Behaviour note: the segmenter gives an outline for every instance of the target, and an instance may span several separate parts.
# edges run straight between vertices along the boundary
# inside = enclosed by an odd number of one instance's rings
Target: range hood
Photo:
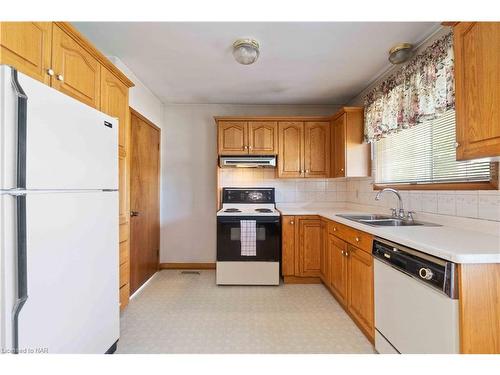
[[[219,161],[219,166],[222,168],[272,168],[276,167],[276,156],[220,156]]]

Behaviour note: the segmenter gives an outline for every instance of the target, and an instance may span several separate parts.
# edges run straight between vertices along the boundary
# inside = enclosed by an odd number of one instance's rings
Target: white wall
[[[129,106],[147,118],[156,125],[160,127],[163,123],[163,104],[139,79],[118,57],[108,56],[115,66],[116,66],[136,85],[129,90]]]
[[[161,243],[160,262],[214,262],[216,258],[216,169],[217,161],[216,138],[216,128],[213,116],[248,115],[332,115],[339,106],[228,105],[224,104],[176,104],[164,106],[164,121],[162,145],[162,161]]]

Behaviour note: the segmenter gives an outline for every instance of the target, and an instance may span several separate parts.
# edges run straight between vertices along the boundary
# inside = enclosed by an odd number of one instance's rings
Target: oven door
[[[281,241],[280,232],[280,216],[270,217],[262,216],[258,217],[252,216],[223,216],[217,218],[217,261],[274,261],[276,262],[280,260],[280,245]],[[256,220],[256,256],[241,256],[240,225],[240,220]]]

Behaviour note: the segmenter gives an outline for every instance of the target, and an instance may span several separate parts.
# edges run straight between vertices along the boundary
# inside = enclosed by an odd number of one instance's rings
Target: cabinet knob
[[[130,215],[131,217],[135,217],[139,216],[140,213],[137,211],[130,211]]]
[[[311,172],[307,169],[304,171],[307,173]]]
[[[290,224],[293,225],[294,225],[294,221],[290,221]]]
[[[343,250],[341,251],[342,255],[346,256],[345,255],[345,252]]]
[[[61,74],[59,74],[56,76],[57,80],[62,81],[64,81],[64,76]]]
[[[460,147],[460,143],[456,142],[455,143],[454,145],[456,149],[457,148]]]
[[[337,230],[337,228],[335,227],[333,227],[333,231],[336,232]]]
[[[359,237],[355,237],[355,240],[356,242],[360,242],[360,238]]]
[[[340,172],[343,172],[344,170],[344,168],[342,168],[341,167]]]
[[[250,151],[252,148],[252,146],[249,146]]]
[[[347,252],[345,252],[345,256],[348,257],[349,255],[349,253]]]
[[[47,68],[47,74],[50,76],[54,76],[55,72],[54,74],[54,70],[49,68],[48,70]]]

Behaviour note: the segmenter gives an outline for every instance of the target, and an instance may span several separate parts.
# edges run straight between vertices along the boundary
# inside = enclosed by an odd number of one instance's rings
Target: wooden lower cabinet
[[[326,229],[327,227],[327,221],[322,219],[321,221],[323,226],[322,241],[322,247],[320,253],[320,276],[321,280],[325,285],[329,285],[331,282],[331,260],[330,251],[328,245],[328,234]]]
[[[348,269],[347,258],[345,255],[347,251],[347,243],[344,241],[328,233],[329,242],[328,246],[330,254],[330,261],[331,277],[329,287],[331,291],[337,299],[343,306],[347,305],[348,291],[348,282],[347,275]]]
[[[320,277],[320,255],[322,247],[322,224],[320,218],[306,218],[302,217],[298,219],[299,241],[299,253],[298,262],[299,276],[308,277]]]
[[[349,245],[347,250],[348,266],[347,276],[348,278],[348,292],[347,309],[351,315],[366,335],[373,339],[374,337],[374,300],[373,277],[373,260],[372,255],[364,251],[353,246]]]
[[[286,277],[288,276],[293,277],[295,274],[295,252],[296,254],[295,238],[296,234],[295,233],[295,216],[282,216],[282,247],[281,268],[281,272],[282,276]]]

